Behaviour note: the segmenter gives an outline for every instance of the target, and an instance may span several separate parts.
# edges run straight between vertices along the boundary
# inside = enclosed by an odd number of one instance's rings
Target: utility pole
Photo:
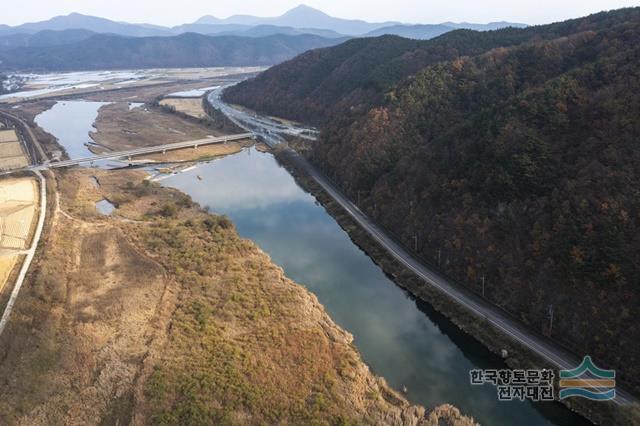
[[[442,266],[441,265],[441,249],[438,249],[438,267]]]
[[[553,304],[550,304],[548,309],[550,322],[549,327],[549,334],[551,335],[553,323],[554,315],[554,311]]]
[[[418,250],[418,235],[416,234],[414,234],[414,250],[417,254]]]
[[[361,192],[359,189],[357,192],[357,197],[358,203],[357,201],[358,207],[361,203]]]
[[[485,275],[483,275],[482,278],[482,295],[484,299],[485,296]]]

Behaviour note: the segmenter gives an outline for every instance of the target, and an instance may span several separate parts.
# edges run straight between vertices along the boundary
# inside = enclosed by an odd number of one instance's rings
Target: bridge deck
[[[68,167],[81,164],[104,160],[110,160],[133,157],[136,156],[194,147],[218,144],[245,139],[255,138],[254,133],[241,133],[243,134],[228,135],[220,137],[209,137],[204,139],[174,143],[147,147],[143,147],[126,151],[110,152],[89,157],[52,162],[41,164],[10,170],[3,171],[2,174],[9,174],[23,171],[44,170],[48,169]]]

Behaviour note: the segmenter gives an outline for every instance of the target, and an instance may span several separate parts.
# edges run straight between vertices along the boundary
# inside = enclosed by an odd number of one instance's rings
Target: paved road
[[[473,313],[482,318],[499,330],[554,365],[559,369],[574,369],[582,360],[549,340],[532,333],[502,311],[478,296],[429,269],[390,237],[340,191],[319,171],[292,149],[287,148],[285,153],[293,162],[304,170],[365,230],[395,258],[427,283]],[[278,133],[295,134],[308,129],[290,126],[287,132],[276,131],[283,124],[271,122],[268,117],[256,117],[225,104],[221,99],[220,92],[210,94],[209,100],[213,105],[229,116],[232,121],[241,127],[254,132],[265,139],[270,146],[274,146],[285,141]],[[615,403],[622,405],[637,403],[639,399],[617,386]],[[260,127],[265,122],[269,124],[265,127]]]
[[[35,255],[39,243],[41,238],[46,216],[47,199],[46,186],[46,180],[40,171],[34,171],[39,180],[40,191],[39,214],[37,226],[34,235],[31,246],[28,250],[24,261],[6,307],[0,321],[0,335],[3,333],[12,311],[22,286],[27,273]]]
[[[254,133],[242,133],[242,134],[222,136],[223,137],[211,137],[203,139],[139,148],[126,151],[110,152],[103,154],[83,158],[66,160],[55,162],[47,162],[18,169],[8,170],[0,173],[4,175],[23,171],[39,171],[49,169],[67,167],[84,163],[88,163],[106,160],[111,160],[132,157],[147,154],[157,153],[187,148],[218,144],[245,139],[254,138]]]
[[[271,146],[285,141],[279,135],[283,134],[286,135],[299,137],[310,140],[315,140],[318,133],[317,129],[290,124],[278,121],[268,117],[264,117],[254,114],[249,114],[231,107],[222,101],[221,96],[223,91],[227,86],[223,86],[212,91],[207,98],[210,104],[215,108],[221,111],[235,124],[244,129],[255,133],[262,137]]]

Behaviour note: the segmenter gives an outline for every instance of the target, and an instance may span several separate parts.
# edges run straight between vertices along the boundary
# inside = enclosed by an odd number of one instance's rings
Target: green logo
[[[560,370],[560,377],[559,388],[560,386],[559,398],[562,399],[574,396],[581,397],[593,400],[601,401],[614,399],[616,394],[615,389],[615,370],[605,370],[597,367],[593,362],[590,356],[585,356],[582,362],[577,368],[570,370]]]

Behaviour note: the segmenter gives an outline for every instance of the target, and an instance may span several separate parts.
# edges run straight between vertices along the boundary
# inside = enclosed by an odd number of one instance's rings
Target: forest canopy
[[[360,194],[360,207],[409,246],[419,236],[418,255],[475,292],[485,282],[487,298],[534,328],[578,352],[594,356],[601,364],[619,370],[621,380],[640,389],[640,326],[634,319],[640,315],[640,196],[640,9],[635,7],[545,26],[487,32],[456,31],[428,41],[414,41],[393,37],[353,40],[336,47],[308,52],[226,92],[226,99],[271,114],[322,125],[321,139],[311,149],[310,159],[354,199]]]

